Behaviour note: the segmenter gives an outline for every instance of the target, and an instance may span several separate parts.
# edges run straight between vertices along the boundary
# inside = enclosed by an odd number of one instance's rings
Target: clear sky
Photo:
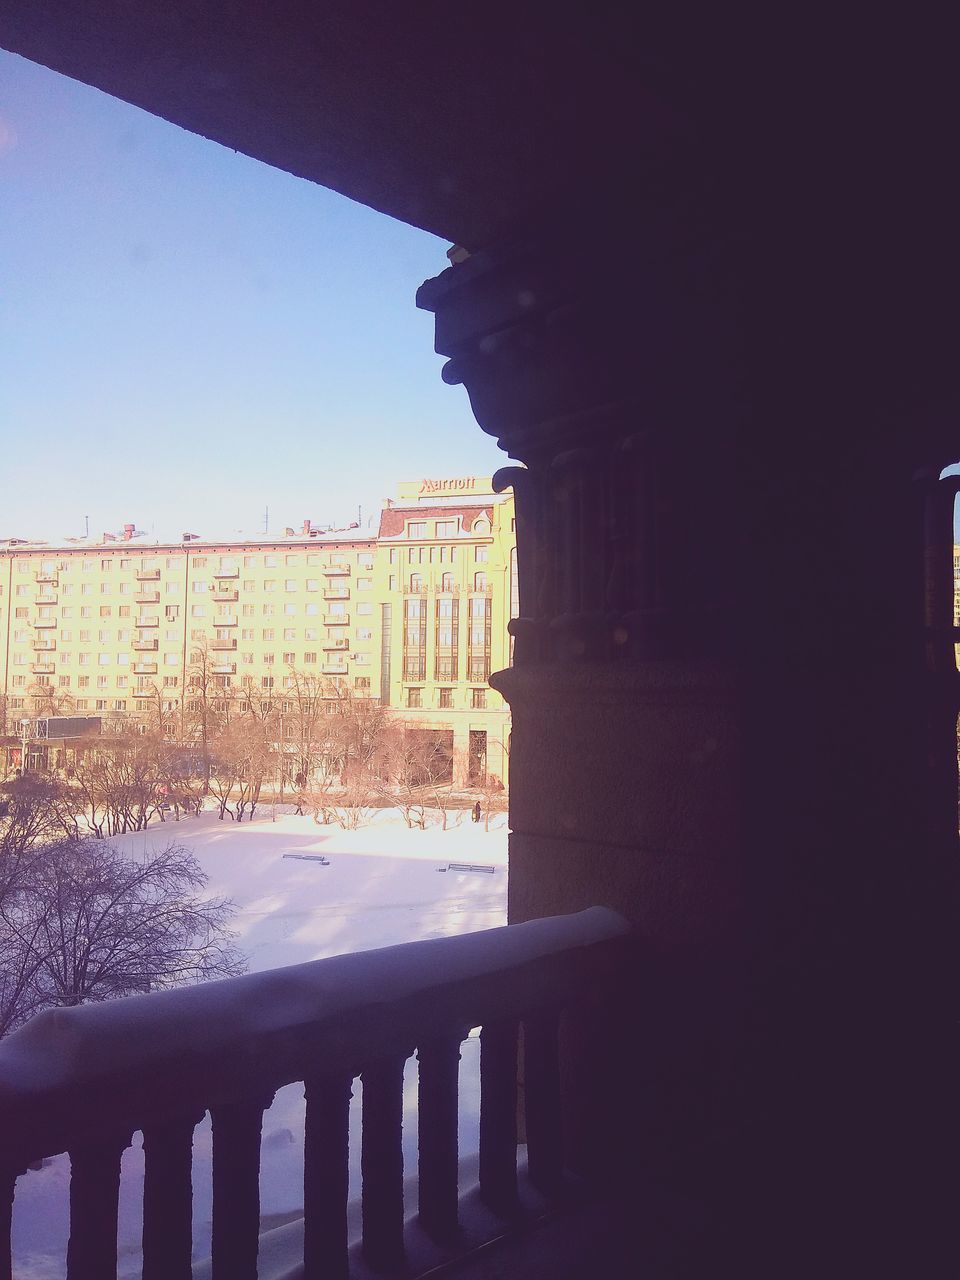
[[[472,419],[465,391],[441,383],[442,358],[433,353],[433,318],[413,305],[417,285],[447,266],[445,242],[151,116],[87,87],[0,50],[0,536],[57,537],[102,532],[130,522],[163,538],[187,531],[218,536],[260,529],[268,506],[271,532],[309,517],[316,523],[345,523],[362,504],[364,524],[401,478],[488,474],[508,460]]]

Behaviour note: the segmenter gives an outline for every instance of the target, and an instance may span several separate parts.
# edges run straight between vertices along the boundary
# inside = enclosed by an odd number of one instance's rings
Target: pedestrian
[[[473,807],[472,816],[473,823],[479,823],[481,820],[481,806],[478,800]]]

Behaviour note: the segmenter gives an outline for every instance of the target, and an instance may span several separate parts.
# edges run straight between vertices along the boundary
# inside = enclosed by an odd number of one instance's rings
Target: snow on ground
[[[469,811],[448,813],[449,830],[443,831],[435,813],[427,830],[409,830],[397,810],[375,810],[369,823],[354,832],[316,824],[311,817],[273,812],[269,805],[250,823],[220,822],[214,814],[151,826],[147,831],[114,839],[132,854],[141,854],[175,839],[193,851],[209,877],[208,893],[228,896],[238,907],[233,927],[254,971],[414,940],[442,937],[496,926],[506,922],[507,850],[505,815],[491,816],[490,830],[471,822]],[[64,1155],[18,1179],[12,1242],[18,1280],[51,1280],[62,1277],[68,1227],[69,1162]],[[279,1091],[264,1119],[261,1172],[261,1207],[265,1229],[296,1217],[302,1207],[303,1087],[294,1084]],[[138,1133],[123,1159],[119,1239],[120,1276],[139,1275],[143,1156]],[[478,1142],[479,1070],[478,1040],[473,1037],[463,1045],[461,1064],[461,1182],[473,1180]],[[194,1252],[197,1259],[209,1256],[211,1209],[211,1139],[208,1119],[196,1131],[194,1151]],[[407,1062],[404,1092],[404,1160],[409,1171],[416,1168],[416,1062]],[[360,1110],[361,1084],[356,1081],[351,1112],[351,1221],[358,1225]],[[492,866],[493,873],[441,870],[452,862]]]

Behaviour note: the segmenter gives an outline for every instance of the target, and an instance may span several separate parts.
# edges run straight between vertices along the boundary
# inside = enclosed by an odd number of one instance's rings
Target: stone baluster
[[[5,1163],[0,1168],[0,1280],[12,1280],[11,1230],[12,1224],[12,1213],[17,1179],[23,1168]]]
[[[458,1093],[461,1035],[455,1034],[424,1043],[419,1049],[418,1131],[419,1153],[418,1177],[419,1219],[427,1233],[440,1242],[448,1242],[456,1237],[458,1229]]]
[[[304,1280],[346,1280],[349,1274],[347,1212],[349,1181],[349,1112],[353,1080],[351,1075],[328,1076],[317,1074],[305,1080],[306,1105],[304,1161]]]
[[[122,1152],[130,1145],[132,1133],[125,1131],[121,1133],[106,1134],[97,1140],[81,1143],[70,1149],[71,1172],[70,1187],[70,1232],[67,1251],[67,1280],[115,1280],[117,1272],[117,1240],[119,1187]]]
[[[525,1018],[523,1028],[525,1129],[528,1152],[528,1171],[532,1183],[544,1194],[554,1194],[561,1179],[563,1167],[563,1144],[559,1063],[558,1018],[556,1012],[543,1012]]]
[[[147,1126],[142,1130],[145,1161],[142,1238],[143,1254],[143,1280],[189,1280],[192,1275],[192,1149],[194,1129],[205,1113],[200,1112]]]
[[[259,1172],[263,1113],[272,1101],[272,1094],[217,1106],[211,1109],[213,1137],[213,1193],[212,1272],[213,1280],[256,1280],[260,1222]]]
[[[400,1270],[404,1259],[403,1225],[404,1221],[402,1131],[404,1057],[397,1055],[379,1061],[363,1071],[361,1163],[362,1185],[362,1248],[365,1259],[374,1270]]]
[[[518,1025],[515,1020],[490,1022],[481,1030],[479,1176],[481,1197],[488,1207],[501,1216],[508,1216],[515,1210],[517,1203],[517,1121]]]

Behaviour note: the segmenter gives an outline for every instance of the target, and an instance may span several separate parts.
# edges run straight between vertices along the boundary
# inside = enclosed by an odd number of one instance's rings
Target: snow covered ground
[[[253,971],[413,940],[442,937],[496,926],[506,922],[506,816],[492,816],[489,831],[470,821],[469,811],[448,814],[449,829],[408,830],[397,810],[374,811],[370,824],[349,832],[288,813],[273,816],[268,806],[250,823],[220,822],[214,814],[159,825],[114,841],[136,854],[176,839],[195,852],[209,878],[208,892],[229,896],[239,908],[233,925]],[[13,1223],[14,1273],[20,1280],[53,1280],[62,1276],[68,1227],[69,1160],[61,1156],[19,1179]],[[261,1176],[263,1226],[279,1226],[297,1217],[302,1207],[303,1088],[293,1085],[281,1090],[264,1118]],[[119,1242],[121,1277],[138,1275],[143,1159],[139,1133],[123,1158]],[[475,1170],[478,1139],[479,1069],[478,1041],[473,1037],[463,1045],[461,1064],[461,1183],[469,1182]],[[208,1120],[197,1128],[194,1152],[194,1234],[196,1259],[210,1255],[210,1133]],[[416,1167],[416,1062],[409,1061],[405,1077],[404,1156],[408,1170]],[[355,1086],[351,1117],[351,1202],[359,1195],[360,1081]],[[450,861],[494,867],[493,873],[447,871]]]

